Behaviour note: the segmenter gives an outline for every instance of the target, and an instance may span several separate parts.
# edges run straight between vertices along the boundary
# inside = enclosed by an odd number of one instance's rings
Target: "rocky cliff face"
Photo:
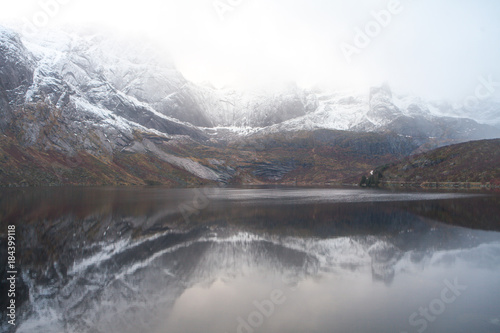
[[[22,43],[18,35],[11,31],[6,30],[0,27],[0,130],[5,130],[12,120],[13,116],[13,109],[22,104],[23,98],[26,93],[28,88],[32,83],[35,64],[29,53]]]

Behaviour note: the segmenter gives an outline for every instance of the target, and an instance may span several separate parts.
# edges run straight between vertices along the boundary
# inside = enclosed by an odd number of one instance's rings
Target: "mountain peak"
[[[392,96],[392,91],[388,83],[384,83],[380,86],[376,87],[371,87],[370,90],[370,98],[372,98],[376,95],[380,95],[386,98],[392,99],[393,95]]]

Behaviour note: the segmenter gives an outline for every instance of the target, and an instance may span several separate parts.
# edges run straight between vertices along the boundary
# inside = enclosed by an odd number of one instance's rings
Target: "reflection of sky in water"
[[[398,330],[417,331],[408,322],[408,317],[422,306],[428,307],[430,302],[439,297],[446,286],[443,281],[447,279],[453,283],[454,279],[449,276],[459,276],[458,282],[467,286],[467,290],[453,303],[446,306],[446,311],[433,324],[429,323],[430,332],[469,332],[478,327],[490,328],[491,333],[495,331],[495,326],[488,322],[499,316],[498,307],[498,291],[492,293],[487,286],[494,286],[498,281],[498,271],[486,271],[470,273],[466,265],[450,270],[437,267],[415,276],[407,275],[399,276],[391,286],[375,282],[367,275],[340,275],[327,274],[308,278],[298,283],[295,288],[281,286],[287,301],[282,305],[276,305],[274,311],[256,331],[265,332],[394,332]],[[257,277],[247,277],[224,283],[218,280],[208,287],[196,286],[187,290],[177,301],[167,321],[159,332],[233,332],[238,330],[238,316],[249,323],[249,316],[258,309],[253,303],[269,300],[272,289],[270,281]]]
[[[39,227],[26,247],[46,248],[45,238],[55,229],[62,240],[51,238],[52,244],[60,242],[65,246],[42,267],[25,259],[32,272],[24,276],[30,288],[32,304],[25,304],[19,332],[46,331],[107,332],[242,332],[417,332],[418,326],[409,324],[409,316],[440,298],[446,280],[466,285],[467,289],[427,326],[426,332],[499,332],[500,304],[500,234],[444,225],[432,219],[437,215],[445,222],[463,206],[471,205],[479,211],[487,211],[491,205],[483,198],[457,196],[453,194],[406,194],[409,200],[429,199],[429,203],[393,203],[403,198],[395,193],[369,192],[373,202],[388,201],[381,204],[347,204],[344,198],[363,203],[365,192],[356,191],[302,190],[215,190],[209,204],[180,229],[171,228],[176,203],[190,201],[189,190],[140,189],[135,194],[110,192],[115,199],[98,204],[93,195],[89,211],[76,218],[70,212],[83,202],[66,201],[69,210]],[[273,291],[281,292],[285,302],[272,305],[272,313],[259,312],[259,305],[269,306]],[[298,199],[301,191],[306,200],[296,205],[281,204],[284,198]],[[134,204],[133,196],[150,199]],[[264,206],[259,200],[264,194],[268,196]],[[330,198],[332,204],[325,204],[321,198]],[[72,242],[67,242],[68,235],[75,235]],[[158,218],[159,211],[170,211]]]
[[[273,266],[260,257],[256,265],[242,274],[231,277],[224,277],[224,270],[210,283],[196,284],[183,292],[176,302],[159,332],[236,332],[239,326],[242,332],[249,331],[242,328],[240,318],[249,323],[252,319],[251,314],[259,311],[254,302],[262,303],[270,299],[271,292],[276,289],[283,291],[286,303],[275,306],[271,316],[265,318],[261,325],[251,328],[261,332],[389,332],[399,329],[410,331],[422,326],[411,326],[407,319],[421,307],[428,307],[433,300],[441,297],[441,292],[446,286],[444,280],[468,287],[452,304],[446,305],[446,310],[435,322],[429,323],[430,332],[469,332],[477,327],[494,332],[498,328],[491,322],[500,316],[498,309],[500,290],[496,288],[500,274],[499,264],[500,244],[482,245],[474,249],[438,252],[415,261],[412,253],[407,253],[387,266],[378,268],[395,271],[389,283],[385,283],[373,271],[373,260],[366,248],[358,248],[356,243],[346,242],[343,253],[352,250],[360,255],[357,259],[353,256],[336,258],[337,250],[328,254],[328,260],[316,267],[312,264],[308,273],[293,270],[288,267]]]

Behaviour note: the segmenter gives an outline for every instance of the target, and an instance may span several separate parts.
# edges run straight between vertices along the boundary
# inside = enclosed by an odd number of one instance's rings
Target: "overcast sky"
[[[218,86],[237,84],[258,85],[286,80],[294,81],[307,88],[318,84],[339,88],[362,88],[387,81],[395,90],[437,99],[460,98],[473,94],[478,85],[480,76],[500,82],[500,1],[496,0],[369,0],[177,0],[150,0],[132,1],[98,0],[35,0],[11,1],[1,0],[0,22],[6,24],[16,19],[44,26],[53,26],[61,24],[104,24],[114,29],[141,32],[160,43],[167,45],[178,67],[187,78],[196,82],[209,81]],[[44,6],[51,16],[48,22],[43,21]],[[373,13],[379,13],[381,23],[376,23]],[[496,90],[500,93],[500,83]],[[360,37],[359,31],[365,31]]]

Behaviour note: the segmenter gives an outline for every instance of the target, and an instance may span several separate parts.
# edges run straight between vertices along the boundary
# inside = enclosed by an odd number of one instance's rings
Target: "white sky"
[[[178,67],[187,78],[196,82],[209,81],[218,86],[239,84],[258,85],[291,80],[304,87],[322,85],[345,89],[360,88],[387,82],[397,91],[412,93],[430,98],[443,99],[448,98],[459,99],[472,94],[479,83],[478,76],[491,77],[500,83],[500,0],[400,0],[401,12],[392,16],[391,22],[364,48],[348,64],[340,48],[342,42],[353,44],[356,28],[364,29],[372,19],[371,11],[387,10],[389,0],[217,0],[230,8],[222,21],[211,0],[152,0],[130,1],[100,0],[0,0],[0,23],[8,25],[14,20],[34,22],[34,17],[43,17],[43,6],[53,11],[47,25],[52,26],[63,24],[103,24],[117,30],[142,33],[168,47]]]

